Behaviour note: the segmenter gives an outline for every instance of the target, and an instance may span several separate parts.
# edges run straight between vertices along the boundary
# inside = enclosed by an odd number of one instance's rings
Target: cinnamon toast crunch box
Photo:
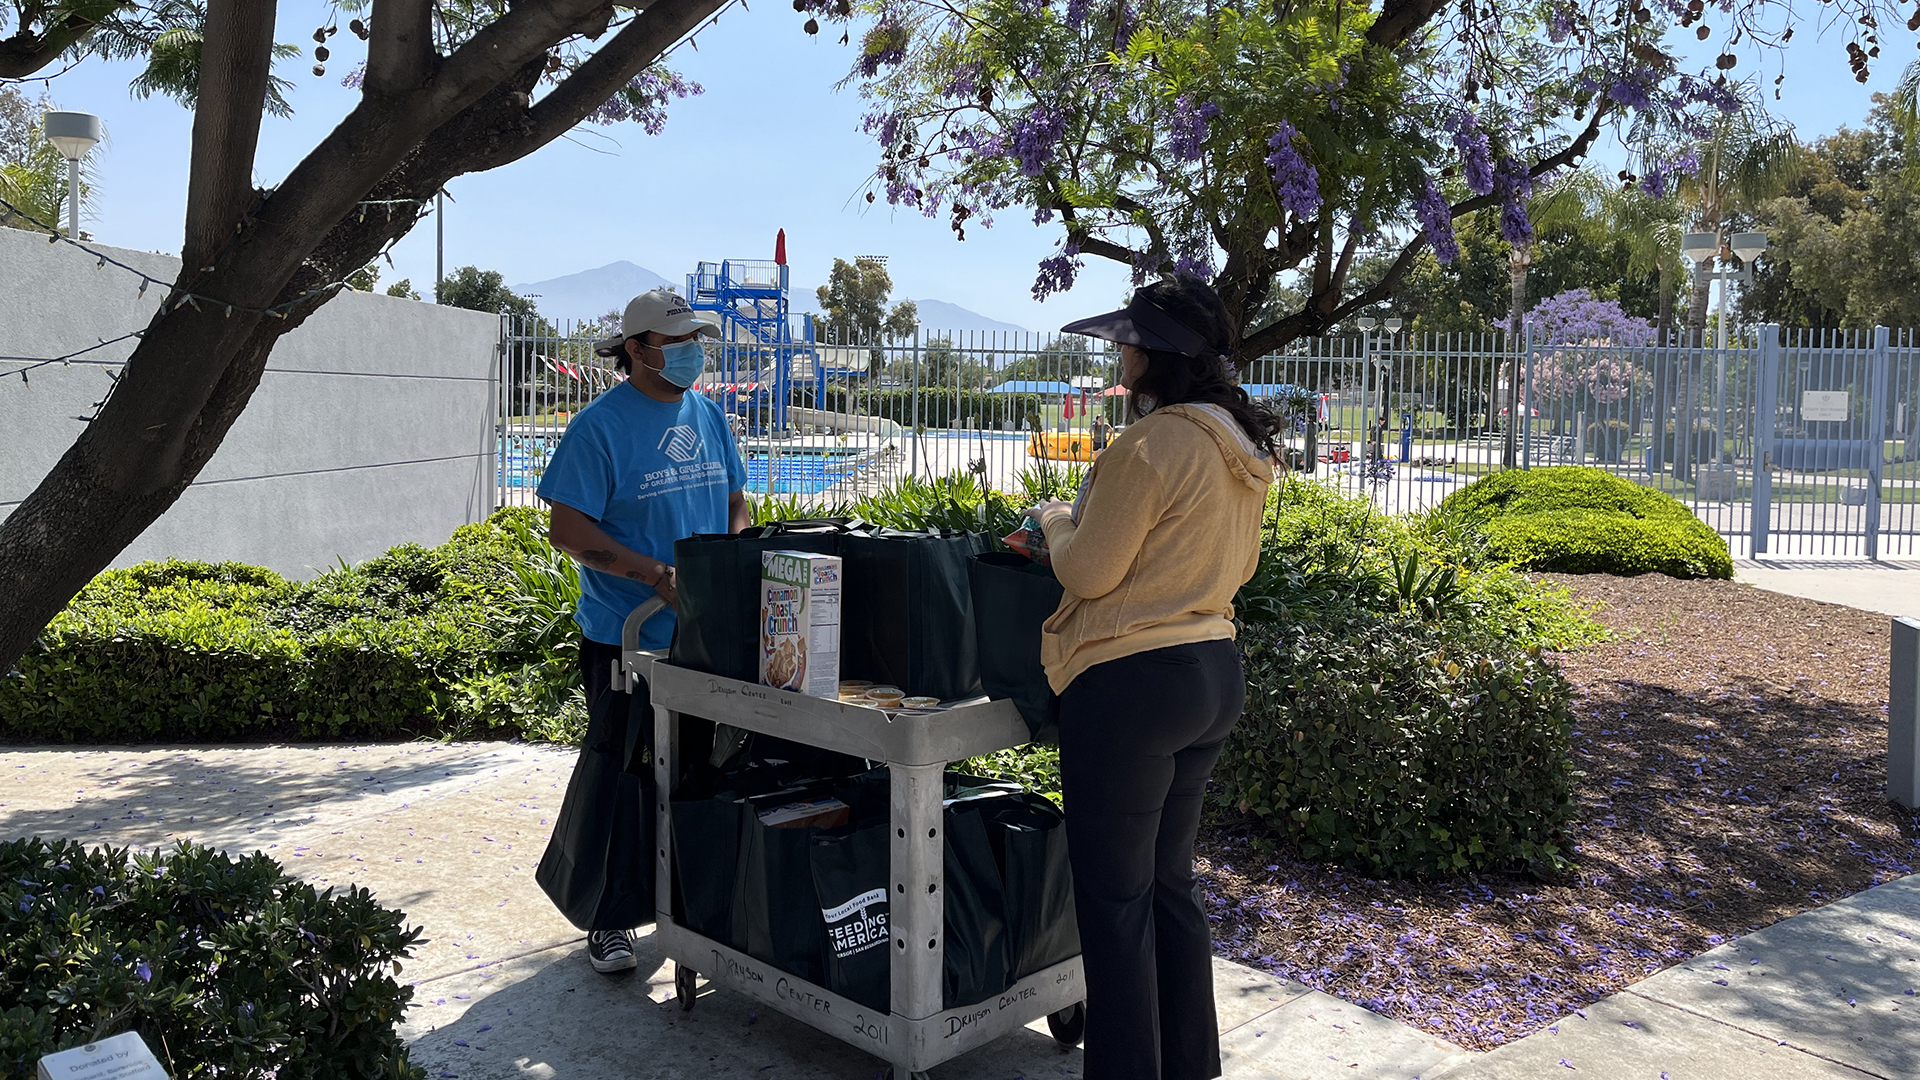
[[[760,681],[764,684],[824,698],[838,699],[842,560],[837,556],[777,550],[762,552]]]

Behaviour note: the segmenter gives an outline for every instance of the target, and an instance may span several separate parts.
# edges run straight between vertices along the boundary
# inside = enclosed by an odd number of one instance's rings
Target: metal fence
[[[1913,553],[1920,533],[1920,450],[1911,450],[1920,402],[1920,350],[1911,331],[1787,332],[1767,327],[1724,348],[1523,341],[1517,349],[1502,335],[1427,336],[1382,332],[1308,339],[1248,365],[1242,385],[1287,416],[1286,455],[1291,465],[1394,514],[1424,511],[1461,486],[1501,468],[1577,464],[1600,468],[1675,496],[1729,540],[1737,554],[1878,555]],[[1079,337],[1025,333],[922,331],[910,340],[843,345],[715,344],[698,388],[728,412],[748,466],[750,494],[837,505],[903,479],[967,473],[1000,490],[1017,490],[1023,470],[1088,461],[1127,420],[1127,398],[1115,385],[1117,351]],[[569,416],[620,378],[589,346],[598,329],[509,321],[503,333],[499,438],[500,503],[527,503]]]

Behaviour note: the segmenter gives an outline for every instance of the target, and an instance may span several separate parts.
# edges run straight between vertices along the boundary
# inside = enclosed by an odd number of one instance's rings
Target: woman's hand
[[[1055,508],[1062,508],[1071,511],[1072,503],[1057,499],[1050,499],[1042,502],[1023,511],[1024,515],[1031,518],[1037,523],[1041,522],[1043,514]]]

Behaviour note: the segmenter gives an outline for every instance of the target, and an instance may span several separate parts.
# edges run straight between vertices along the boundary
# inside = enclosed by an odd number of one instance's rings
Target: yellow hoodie
[[[1053,690],[1061,693],[1076,676],[1096,664],[1156,648],[1234,637],[1232,596],[1255,572],[1266,493],[1274,475],[1271,461],[1256,449],[1239,429],[1203,406],[1177,405],[1160,408],[1127,428],[1096,460],[1077,523],[1071,511],[1061,506],[1041,515],[1054,569],[1066,592],[1060,606],[1043,627],[1042,660]]]

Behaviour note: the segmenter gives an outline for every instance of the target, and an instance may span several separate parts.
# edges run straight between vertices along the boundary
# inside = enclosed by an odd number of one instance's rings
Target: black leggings
[[[1245,702],[1246,686],[1238,650],[1232,641],[1216,640],[1146,651],[1094,666],[1074,679],[1060,699],[1062,782],[1087,991],[1084,1067],[1089,1080],[1205,1080],[1221,1075],[1208,917],[1192,862],[1204,788]]]

